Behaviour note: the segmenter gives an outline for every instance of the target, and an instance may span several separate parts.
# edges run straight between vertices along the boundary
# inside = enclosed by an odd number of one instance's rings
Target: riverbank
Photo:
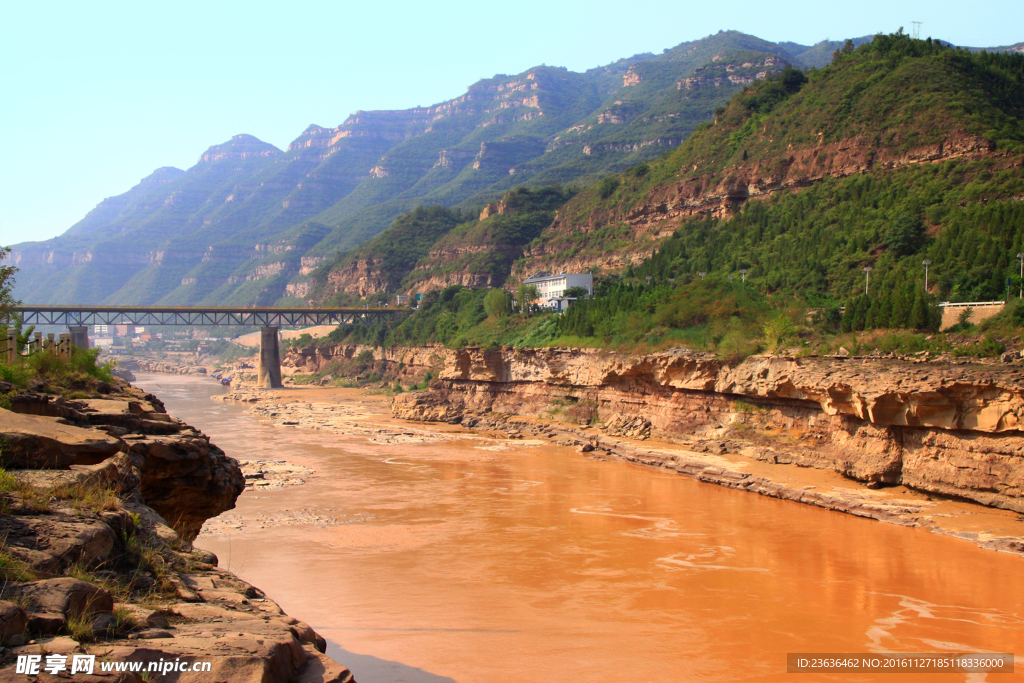
[[[37,391],[2,387],[11,410],[0,409],[0,437],[4,445],[4,470],[0,479],[0,571],[4,580],[0,600],[0,680],[24,680],[24,674],[13,671],[16,658],[24,654],[62,656],[70,666],[73,654],[95,655],[97,675],[103,662],[206,661],[211,667],[200,673],[185,673],[175,680],[288,681],[352,682],[349,671],[323,654],[327,643],[307,625],[287,615],[262,591],[220,567],[215,554],[191,547],[204,522],[232,508],[245,483],[238,465],[198,430],[168,415],[160,399],[121,382],[99,385],[100,393],[80,398],[67,398]],[[136,682],[153,678],[122,672],[109,680]]]
[[[704,681],[734,681],[740,660],[747,680],[782,681],[786,651],[930,651],[943,642],[968,650],[1024,647],[1016,614],[1024,613],[1024,594],[1013,579],[1021,559],[918,528],[882,524],[702,483],[663,467],[641,467],[622,458],[555,443],[547,434],[556,423],[542,419],[543,434],[438,423],[410,423],[392,416],[389,396],[350,389],[283,390],[275,405],[210,402],[208,385],[191,377],[147,377],[174,412],[201,422],[217,442],[230,443],[253,459],[278,459],[314,470],[301,485],[244,492],[235,509],[207,523],[196,544],[221,556],[224,566],[273,595],[288,613],[299,615],[328,640],[328,653],[349,665],[360,682],[487,683],[494,681],[598,680],[610,670],[628,670],[634,680],[675,682],[681,670]],[[898,500],[897,488],[868,489],[831,471],[765,463],[778,475],[813,476],[819,492],[852,487],[884,501]],[[986,525],[973,511],[1006,517],[1009,513],[960,502],[932,510],[939,520],[961,518]],[[939,676],[935,680],[962,681],[962,675]],[[651,448],[655,438],[633,442]]]
[[[393,403],[395,415],[402,415],[409,403],[419,404],[425,399],[413,393],[391,397],[363,390],[331,387],[295,387],[252,402],[247,412],[277,427],[315,430],[341,435],[360,435],[378,444],[421,444],[470,439],[485,439],[492,451],[545,444],[570,447],[595,464],[616,460],[676,473],[703,482],[907,527],[923,529],[973,542],[983,548],[1024,555],[1024,519],[1017,511],[998,509],[901,486],[871,487],[828,469],[804,466],[778,458],[775,463],[758,458],[749,445],[734,439],[699,439],[687,444],[643,434],[641,439],[610,435],[599,427],[571,425],[557,419],[493,413],[445,422],[387,418]],[[224,401],[231,393],[214,397]]]

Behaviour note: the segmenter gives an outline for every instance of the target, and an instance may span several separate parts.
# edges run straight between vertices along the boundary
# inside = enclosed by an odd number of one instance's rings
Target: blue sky
[[[66,230],[105,197],[121,194],[159,166],[190,167],[207,147],[246,132],[283,148],[310,123],[333,127],[357,109],[388,109],[427,105],[457,96],[473,81],[499,73],[516,73],[541,63],[582,70],[640,52],[653,52],[724,29],[735,29],[774,41],[814,42],[889,31],[922,20],[922,33],[970,46],[1006,45],[1024,40],[1024,2],[1007,0],[965,2],[878,0],[839,3],[794,1],[789,3],[623,0],[478,2],[254,2],[8,3],[0,15],[0,125],[4,151],[0,174],[0,245],[49,238]]]

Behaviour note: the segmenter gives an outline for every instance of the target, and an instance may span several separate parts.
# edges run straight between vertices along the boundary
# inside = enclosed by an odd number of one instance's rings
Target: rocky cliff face
[[[406,347],[383,348],[357,344],[327,344],[322,342],[304,347],[293,347],[288,349],[282,359],[282,367],[284,374],[302,373],[307,374],[329,372],[345,361],[349,361],[364,353],[368,353],[373,357],[374,367],[388,382],[399,381],[405,385],[420,383],[428,371],[434,376],[454,361],[455,352],[442,346]]]
[[[0,412],[0,433],[6,441],[5,465],[10,468],[40,470],[92,466],[111,461],[122,475],[137,479],[137,488],[146,504],[169,521],[185,541],[192,541],[204,521],[234,507],[235,500],[245,487],[237,464],[196,429],[167,415],[161,402],[154,396],[131,390],[116,397],[68,400],[37,393],[15,394],[11,400],[12,412]]]
[[[396,396],[394,414],[407,419],[456,422],[494,412],[523,415],[556,414],[575,422],[600,421],[606,431],[674,440],[697,447],[729,441],[737,451],[756,459],[830,469],[875,486],[902,484],[925,491],[968,499],[987,505],[1024,512],[1024,371],[1014,368],[926,363],[915,364],[863,359],[802,359],[755,355],[733,368],[708,355],[674,352],[632,357],[594,351],[557,349],[484,351],[471,349],[453,353],[430,390]]]
[[[216,556],[189,546],[204,521],[233,507],[245,484],[238,465],[197,430],[169,416],[158,399],[121,383],[101,386],[101,393],[91,398],[71,400],[37,392],[18,392],[4,385],[12,410],[0,409],[0,437],[4,442],[3,484],[0,489],[3,578],[0,595],[0,681],[26,680],[13,666],[18,655],[57,655],[70,664],[72,654],[99,654],[98,660],[122,662],[209,661],[212,668],[201,675],[216,680],[262,683],[293,681],[353,683],[350,672],[323,655],[327,643],[307,625],[288,616],[259,590],[216,566]],[[131,683],[150,680],[151,672],[114,674],[109,679]]]

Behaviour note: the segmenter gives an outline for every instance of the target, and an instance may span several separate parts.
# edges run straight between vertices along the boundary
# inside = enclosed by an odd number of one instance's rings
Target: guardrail
[[[41,332],[36,332],[33,338],[26,340],[23,344],[19,343],[16,330],[9,328],[0,328],[0,359],[9,364],[29,358],[40,353],[46,353],[66,361],[70,360],[72,345],[71,335],[66,333],[60,334],[58,339],[53,333],[48,334],[44,338]]]
[[[1000,306],[1005,305],[1006,301],[988,301],[986,302],[941,302],[937,305],[942,308],[971,308],[987,306]]]

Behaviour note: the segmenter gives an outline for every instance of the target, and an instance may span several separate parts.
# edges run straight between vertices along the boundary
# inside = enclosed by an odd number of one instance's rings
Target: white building
[[[108,325],[95,324],[93,332],[97,337],[101,335],[105,336],[109,334],[108,329]]]
[[[575,287],[582,287],[586,289],[588,297],[593,294],[593,274],[574,274],[560,273],[555,275],[541,274],[528,278],[523,281],[525,285],[536,285],[538,292],[537,304],[543,306],[562,309],[561,301],[564,297],[565,290]]]

